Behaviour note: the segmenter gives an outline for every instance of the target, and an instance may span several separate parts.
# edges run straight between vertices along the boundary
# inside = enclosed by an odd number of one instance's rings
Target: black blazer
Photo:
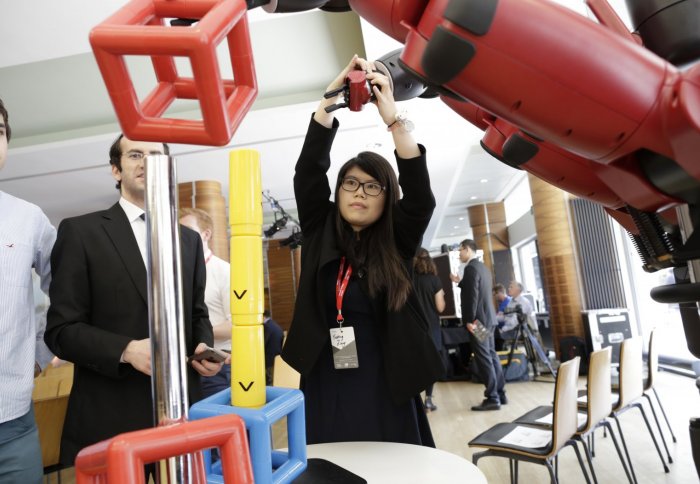
[[[59,226],[57,238],[51,257],[52,275],[45,341],[54,354],[75,364],[74,379],[62,436],[61,463],[72,466],[76,455],[82,448],[120,433],[154,426],[154,416],[150,378],[134,369],[131,365],[120,363],[120,358],[129,340],[149,338],[146,269],[130,224],[118,202],[110,209],[64,220]],[[204,298],[206,276],[201,239],[194,231],[181,226],[182,271],[184,300],[185,340],[188,356],[200,341],[213,345],[213,335]],[[201,398],[199,375],[188,365],[188,379],[190,404]]]
[[[492,299],[492,279],[491,274],[487,267],[481,262],[476,259],[472,259],[465,267],[463,277],[458,285],[461,290],[460,299],[461,303],[462,319],[465,324],[473,322],[476,319],[480,320],[485,327],[490,329],[495,328],[497,323],[495,311]]]
[[[294,185],[300,223],[304,237],[301,260],[302,268],[292,323],[282,353],[282,358],[302,375],[307,375],[315,364],[324,345],[330,344],[328,325],[323,316],[324,303],[322,297],[320,275],[325,264],[339,260],[342,255],[337,247],[334,225],[337,208],[330,200],[331,190],[326,173],[330,167],[330,151],[339,123],[335,119],[332,129],[325,128],[312,118],[302,151],[296,166]],[[372,300],[376,320],[382,323],[382,344],[387,383],[395,402],[403,402],[415,396],[440,377],[444,370],[438,354],[430,336],[428,326],[415,294],[411,293],[407,302],[401,310],[394,312],[387,310],[385,301]],[[421,146],[421,155],[414,159],[404,160],[397,157],[399,180],[404,195],[394,210],[394,240],[386,243],[396,243],[408,273],[412,275],[412,259],[419,247],[435,206],[435,201],[431,191],[424,150]]]

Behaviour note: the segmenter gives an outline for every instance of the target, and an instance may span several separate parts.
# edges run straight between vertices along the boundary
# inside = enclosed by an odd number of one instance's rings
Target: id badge
[[[347,369],[358,368],[358,358],[354,332],[353,326],[345,326],[341,328],[334,328],[330,329],[330,335],[333,354],[334,365],[335,369]]]

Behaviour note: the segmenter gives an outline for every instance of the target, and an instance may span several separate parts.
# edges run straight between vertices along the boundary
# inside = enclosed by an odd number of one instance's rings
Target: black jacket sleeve
[[[312,116],[301,152],[295,167],[294,188],[300,224],[303,233],[308,233],[323,226],[330,202],[331,190],[327,176],[327,172],[330,167],[330,151],[340,123],[335,118],[331,130],[316,122]]]
[[[479,301],[480,276],[478,270],[473,266],[469,264],[465,267],[463,277],[459,284],[461,291],[460,300],[461,302],[462,320],[465,324],[474,322],[477,316],[477,309]]]
[[[414,256],[421,243],[423,235],[429,223],[436,204],[430,185],[430,181],[426,159],[426,149],[419,144],[421,155],[411,159],[400,159],[395,152],[399,174],[399,182],[403,195],[396,208],[394,215],[394,228],[396,244],[402,259],[409,259]]]
[[[203,255],[203,248],[200,236],[193,232],[192,235],[196,245],[195,255],[193,288],[192,297],[192,343],[195,348],[201,341],[211,347],[214,345],[213,329],[209,317],[207,307],[205,303],[206,267]]]
[[[50,305],[47,316],[47,326],[44,338],[49,349],[58,357],[114,378],[122,376],[120,369],[120,358],[127,345],[133,338],[126,335],[116,333],[90,323],[92,305],[90,279],[85,243],[91,239],[80,232],[80,225],[70,218],[60,224],[55,245],[51,254],[52,280],[50,286]]]

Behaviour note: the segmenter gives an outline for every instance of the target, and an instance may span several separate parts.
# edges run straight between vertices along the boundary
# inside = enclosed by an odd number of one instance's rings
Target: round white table
[[[483,473],[471,462],[461,457],[442,450],[416,445],[380,442],[343,442],[307,445],[307,458],[321,458],[332,462],[363,478],[370,484],[422,484],[429,483],[452,484],[486,484],[487,480]]]

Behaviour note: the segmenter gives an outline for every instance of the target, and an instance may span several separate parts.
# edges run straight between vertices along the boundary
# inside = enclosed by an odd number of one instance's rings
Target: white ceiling
[[[36,0],[29,2],[0,0],[0,95],[9,109],[13,135],[8,161],[0,176],[0,189],[39,205],[55,224],[66,217],[103,208],[114,202],[117,195],[108,165],[107,149],[119,130],[87,40],[90,29],[127,2],[120,0]],[[218,179],[227,193],[228,152],[240,146],[260,150],[263,188],[289,213],[296,213],[291,182],[295,162],[311,112],[327,84],[355,53],[374,59],[400,46],[352,13],[334,14],[317,11],[273,16],[259,9],[249,12],[259,91],[258,100],[226,148],[174,144],[171,151],[178,161],[179,181]],[[432,185],[438,204],[423,244],[429,247],[455,242],[470,234],[466,206],[502,200],[525,174],[505,166],[484,153],[478,144],[482,133],[437,100],[415,99],[404,103],[417,126],[415,135],[427,148]],[[392,160],[391,140],[371,105],[359,113],[340,111],[341,130],[333,147],[334,167],[329,175],[334,177],[339,164],[362,150],[374,150]],[[129,69],[139,94],[146,94],[155,81],[148,61],[140,58],[129,58]],[[184,117],[198,116],[194,102],[177,102],[169,112]],[[265,206],[267,222],[272,219],[271,207]],[[582,10],[582,3],[571,0],[572,5]],[[179,69],[186,71],[189,66],[178,64]]]

